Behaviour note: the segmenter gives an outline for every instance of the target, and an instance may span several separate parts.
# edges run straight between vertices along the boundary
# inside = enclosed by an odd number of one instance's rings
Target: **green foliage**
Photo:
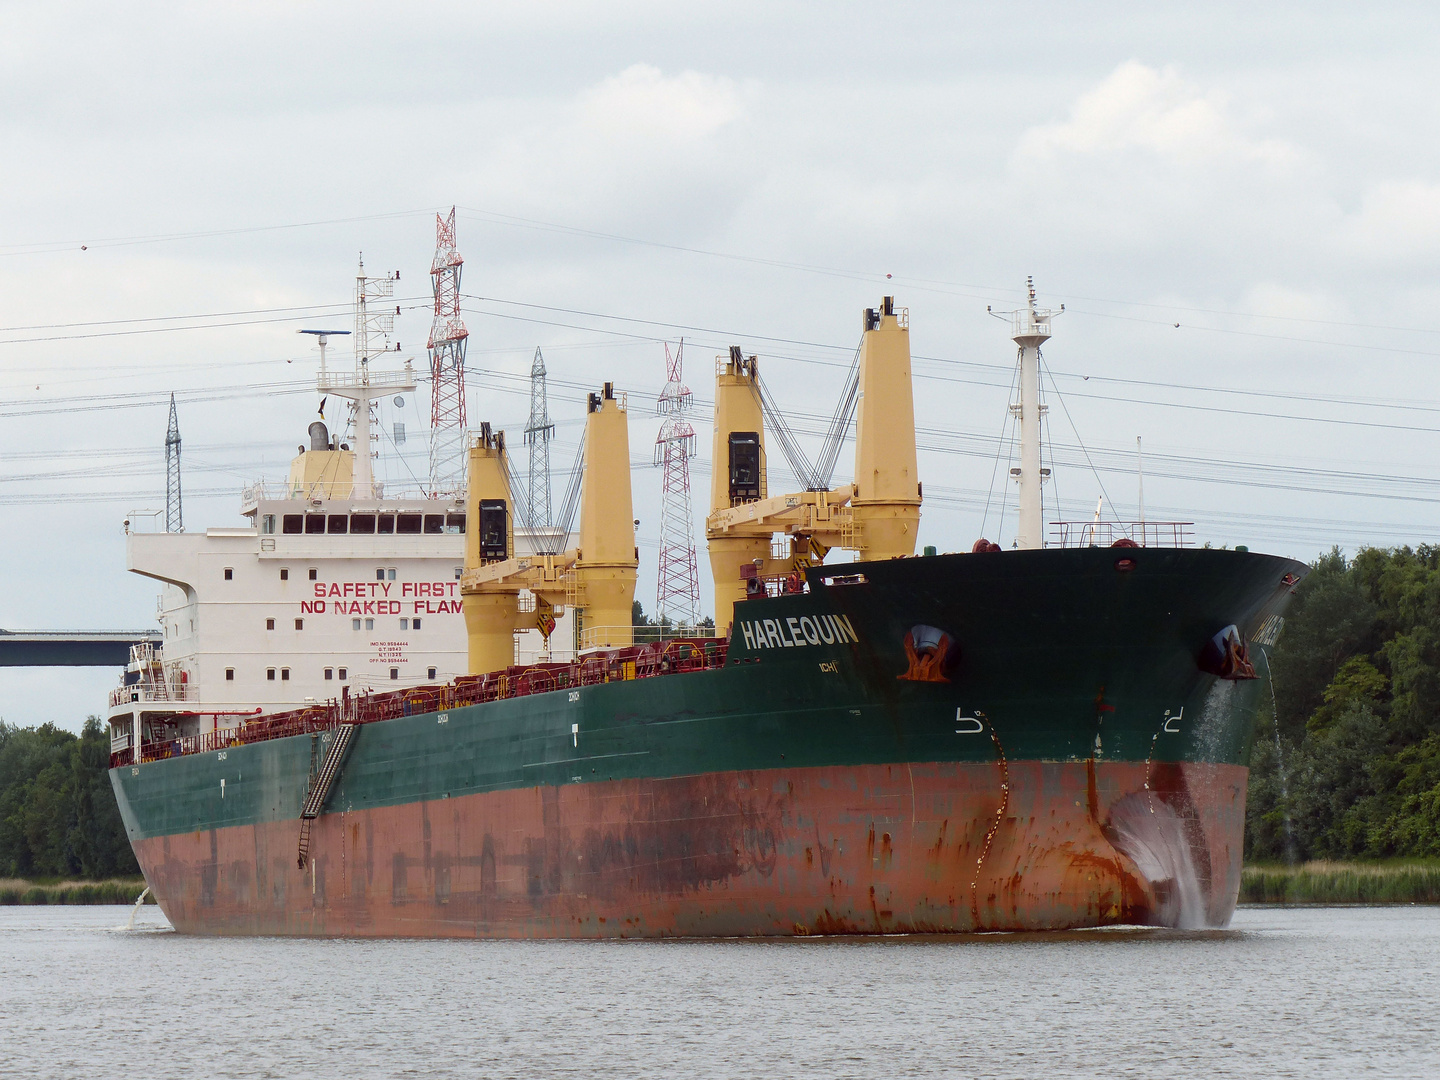
[[[0,722],[0,877],[73,877],[97,879],[138,874],[138,867],[125,833],[108,775],[110,743],[97,717],[91,716],[79,737],[48,724],[25,729]]]
[[[1248,866],[1243,870],[1239,898],[1242,903],[1332,905],[1337,904],[1440,903],[1440,866],[1423,864],[1402,865],[1316,862],[1293,867]]]
[[[1275,697],[1274,715],[1263,720],[1252,761],[1246,854],[1253,859],[1420,857],[1440,855],[1440,547],[1385,549],[1364,549],[1348,562],[1337,549],[1320,559],[1298,590],[1287,616],[1285,631],[1269,659]]]
[[[1345,661],[1340,667],[1331,683],[1322,694],[1323,703],[1309,719],[1306,725],[1310,731],[1324,731],[1330,728],[1337,719],[1359,706],[1369,705],[1373,707],[1384,697],[1388,684],[1387,678],[1365,656],[1355,656]]]

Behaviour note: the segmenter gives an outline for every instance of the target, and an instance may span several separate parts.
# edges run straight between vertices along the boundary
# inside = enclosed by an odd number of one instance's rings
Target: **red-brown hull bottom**
[[[431,937],[755,936],[1060,929],[1122,923],[1179,926],[1225,925],[1233,911],[1239,887],[1247,769],[1236,765],[1031,762],[982,765],[927,763],[726,773],[511,790],[323,816],[313,824],[310,865],[297,869],[298,820],[156,837],[135,844],[140,863],[169,920],[182,932],[208,934]]]

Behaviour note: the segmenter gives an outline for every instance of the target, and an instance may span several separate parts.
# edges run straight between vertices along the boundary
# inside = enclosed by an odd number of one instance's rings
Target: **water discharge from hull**
[[[1212,920],[1207,899],[1192,852],[1186,824],[1168,804],[1132,793],[1111,807],[1109,837],[1117,851],[1129,858],[1155,897],[1153,911],[1155,924],[1180,929],[1198,929],[1225,924]]]
[[[133,931],[135,919],[151,890],[148,884],[143,890],[135,902],[126,924],[115,928],[116,932],[122,932]]]

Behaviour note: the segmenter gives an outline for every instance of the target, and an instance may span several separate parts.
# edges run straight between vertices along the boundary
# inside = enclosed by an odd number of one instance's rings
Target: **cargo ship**
[[[717,359],[708,549],[715,590],[717,636],[636,643],[630,615],[638,564],[631,504],[626,397],[607,383],[588,398],[579,535],[567,551],[518,551],[504,435],[483,426],[469,448],[461,591],[469,674],[217,721],[201,739],[116,743],[110,777],[142,872],[175,928],[195,934],[548,938],[931,933],[1056,929],[1110,925],[1224,926],[1239,893],[1248,758],[1268,649],[1303,564],[1244,550],[1194,549],[1182,524],[1057,523],[1048,545],[1041,534],[1038,351],[1051,326],[1031,291],[1012,320],[1020,367],[1019,521],[1013,550],[982,540],[960,553],[915,553],[923,489],[917,472],[907,312],[888,297],[864,313],[857,361],[854,482],[772,496],[758,361],[735,350]],[[515,641],[528,597],[574,619],[577,650],[569,660],[516,664]],[[834,548],[853,552],[854,562],[826,562]]]

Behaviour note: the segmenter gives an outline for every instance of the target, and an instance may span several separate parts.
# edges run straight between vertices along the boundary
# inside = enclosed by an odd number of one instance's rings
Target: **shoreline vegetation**
[[[133,905],[146,887],[142,877],[109,879],[100,881],[66,880],[46,882],[14,878],[0,879],[0,906],[29,905]],[[155,904],[154,895],[146,895],[145,904]]]
[[[1312,906],[1440,904],[1440,860],[1399,860],[1360,862],[1317,860],[1291,866],[1266,863],[1243,868],[1239,899],[1241,906]],[[142,877],[90,881],[72,880],[38,881],[16,878],[0,879],[0,906],[29,905],[133,905],[146,886]],[[146,904],[155,904],[154,895],[146,897]]]
[[[1440,860],[1397,860],[1366,862],[1318,860],[1290,866],[1279,864],[1248,865],[1243,869],[1239,898],[1240,905],[1314,906],[1440,903]]]

